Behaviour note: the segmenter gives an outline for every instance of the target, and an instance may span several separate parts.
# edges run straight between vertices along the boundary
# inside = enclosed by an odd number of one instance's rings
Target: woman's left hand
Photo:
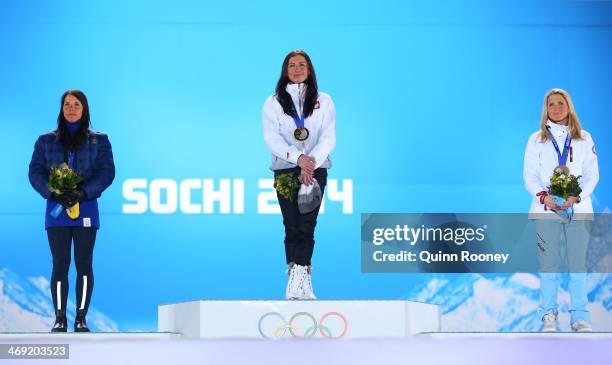
[[[85,199],[86,195],[84,191],[80,189],[65,189],[67,190],[62,190],[62,194],[67,201],[70,207],[71,207]]]
[[[573,206],[577,201],[578,203],[578,198],[573,196],[569,196],[563,204],[560,209],[563,210],[568,209],[568,208]]]

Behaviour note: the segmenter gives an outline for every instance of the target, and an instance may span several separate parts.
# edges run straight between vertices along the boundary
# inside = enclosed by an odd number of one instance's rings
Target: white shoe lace
[[[557,317],[553,311],[548,311],[542,318],[542,322],[544,322],[544,326],[542,327],[542,331],[547,332],[557,332]]]
[[[303,290],[304,298],[307,299],[316,299],[313,289],[312,285],[312,281],[311,274],[307,272],[303,285]]]
[[[288,269],[288,280],[286,288],[286,299],[292,299],[294,293],[291,292],[292,287],[295,280],[295,265],[290,265]]]
[[[555,323],[556,321],[556,317],[555,315],[551,313],[548,313],[544,315],[543,319],[544,323]]]
[[[286,291],[286,298],[291,299],[300,298],[302,290],[303,283],[307,275],[307,267],[299,265],[292,265]]]
[[[544,326],[544,330],[555,330],[556,332],[557,320],[557,316],[552,311],[548,311],[543,317],[542,319]]]

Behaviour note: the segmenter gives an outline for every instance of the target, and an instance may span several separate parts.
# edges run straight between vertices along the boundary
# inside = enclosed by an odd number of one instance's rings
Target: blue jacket
[[[94,227],[99,227],[96,199],[101,196],[102,192],[110,186],[115,176],[115,169],[111,145],[106,134],[90,130],[88,137],[76,152],[76,170],[83,178],[81,188],[86,194],[86,200],[81,204],[83,209],[89,206],[95,209],[93,221],[87,223]],[[51,197],[51,192],[46,188],[51,168],[58,166],[64,162],[64,148],[58,136],[54,131],[41,135],[35,143],[33,155],[29,167],[29,180],[33,187],[43,198],[47,199],[47,213],[56,203]],[[52,219],[46,213],[46,227],[57,226]],[[82,220],[68,225],[75,225],[82,226]],[[60,217],[58,222],[65,221]]]

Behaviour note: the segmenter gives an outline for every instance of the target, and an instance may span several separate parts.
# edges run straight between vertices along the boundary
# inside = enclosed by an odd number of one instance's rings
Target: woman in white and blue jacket
[[[51,332],[67,332],[66,308],[68,292],[68,274],[71,258],[71,247],[73,240],[77,275],[76,292],[77,310],[74,328],[75,332],[89,332],[85,319],[92,295],[94,280],[92,264],[93,252],[97,230],[100,226],[97,200],[105,189],[111,185],[115,175],[115,169],[111,145],[106,134],[90,130],[90,114],[86,96],[80,90],[69,90],[62,95],[56,130],[41,135],[36,142],[29,168],[29,180],[33,187],[46,201],[45,226],[53,259],[53,267],[51,279],[51,293],[57,318]],[[65,162],[84,179],[78,188],[73,190],[65,190],[60,194],[51,193],[47,187],[51,168],[60,165]],[[59,204],[65,208],[71,207],[78,202],[80,207],[80,215],[75,219],[70,218],[63,208],[57,216],[51,213]]]
[[[335,129],[336,115],[334,103],[328,94],[319,92],[314,67],[309,57],[304,51],[296,50],[289,53],[284,59],[279,79],[276,86],[276,93],[266,100],[263,107],[263,129],[264,139],[272,155],[272,164],[270,168],[276,175],[290,173],[299,178],[306,185],[312,185],[315,179],[323,193],[327,180],[327,169],[331,167],[330,153],[334,149],[336,141],[336,133]],[[311,260],[314,248],[314,234],[319,208],[309,213],[301,214],[298,207],[297,199],[289,200],[277,193],[285,230],[285,251],[289,277],[285,295],[287,299],[316,299],[312,286],[311,271]]]
[[[593,210],[591,196],[599,180],[598,161],[594,143],[590,134],[582,128],[569,94],[561,89],[552,89],[545,95],[542,116],[539,130],[531,135],[527,144],[524,159],[524,181],[526,188],[532,197],[529,218],[535,220],[540,268],[540,298],[539,313],[543,323],[543,332],[556,332],[558,325],[557,318],[558,312],[557,295],[561,277],[559,272],[561,255],[561,241],[565,242],[569,280],[571,329],[576,332],[592,332],[587,308],[586,275],[586,258],[589,236],[586,221],[593,219]],[[580,176],[579,182],[582,192],[577,196],[570,196],[560,207],[547,191],[553,171],[559,166],[565,166],[571,175]],[[560,219],[555,212],[573,208],[573,219],[568,222]]]

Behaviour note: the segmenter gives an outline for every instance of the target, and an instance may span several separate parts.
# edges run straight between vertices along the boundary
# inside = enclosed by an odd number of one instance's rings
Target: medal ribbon
[[[292,117],[295,123],[297,128],[304,128],[304,116],[299,117],[295,105],[292,99],[292,107],[291,109],[292,113]]]
[[[68,215],[71,219],[77,219],[79,215],[79,204],[78,201],[75,205],[69,208],[65,208]],[[67,153],[67,164],[70,169],[75,170],[76,160],[75,162],[76,157],[76,153],[73,151]]]
[[[555,139],[550,130],[550,126],[546,126],[547,129],[551,138],[552,143],[556,151],[558,158],[558,162],[560,166],[565,166],[566,164],[568,155],[570,148],[572,138],[571,137],[569,131],[564,144],[563,152],[561,152],[557,143]]]
[[[69,168],[74,170],[74,165],[75,153],[73,152],[69,152],[67,155],[67,164]]]

